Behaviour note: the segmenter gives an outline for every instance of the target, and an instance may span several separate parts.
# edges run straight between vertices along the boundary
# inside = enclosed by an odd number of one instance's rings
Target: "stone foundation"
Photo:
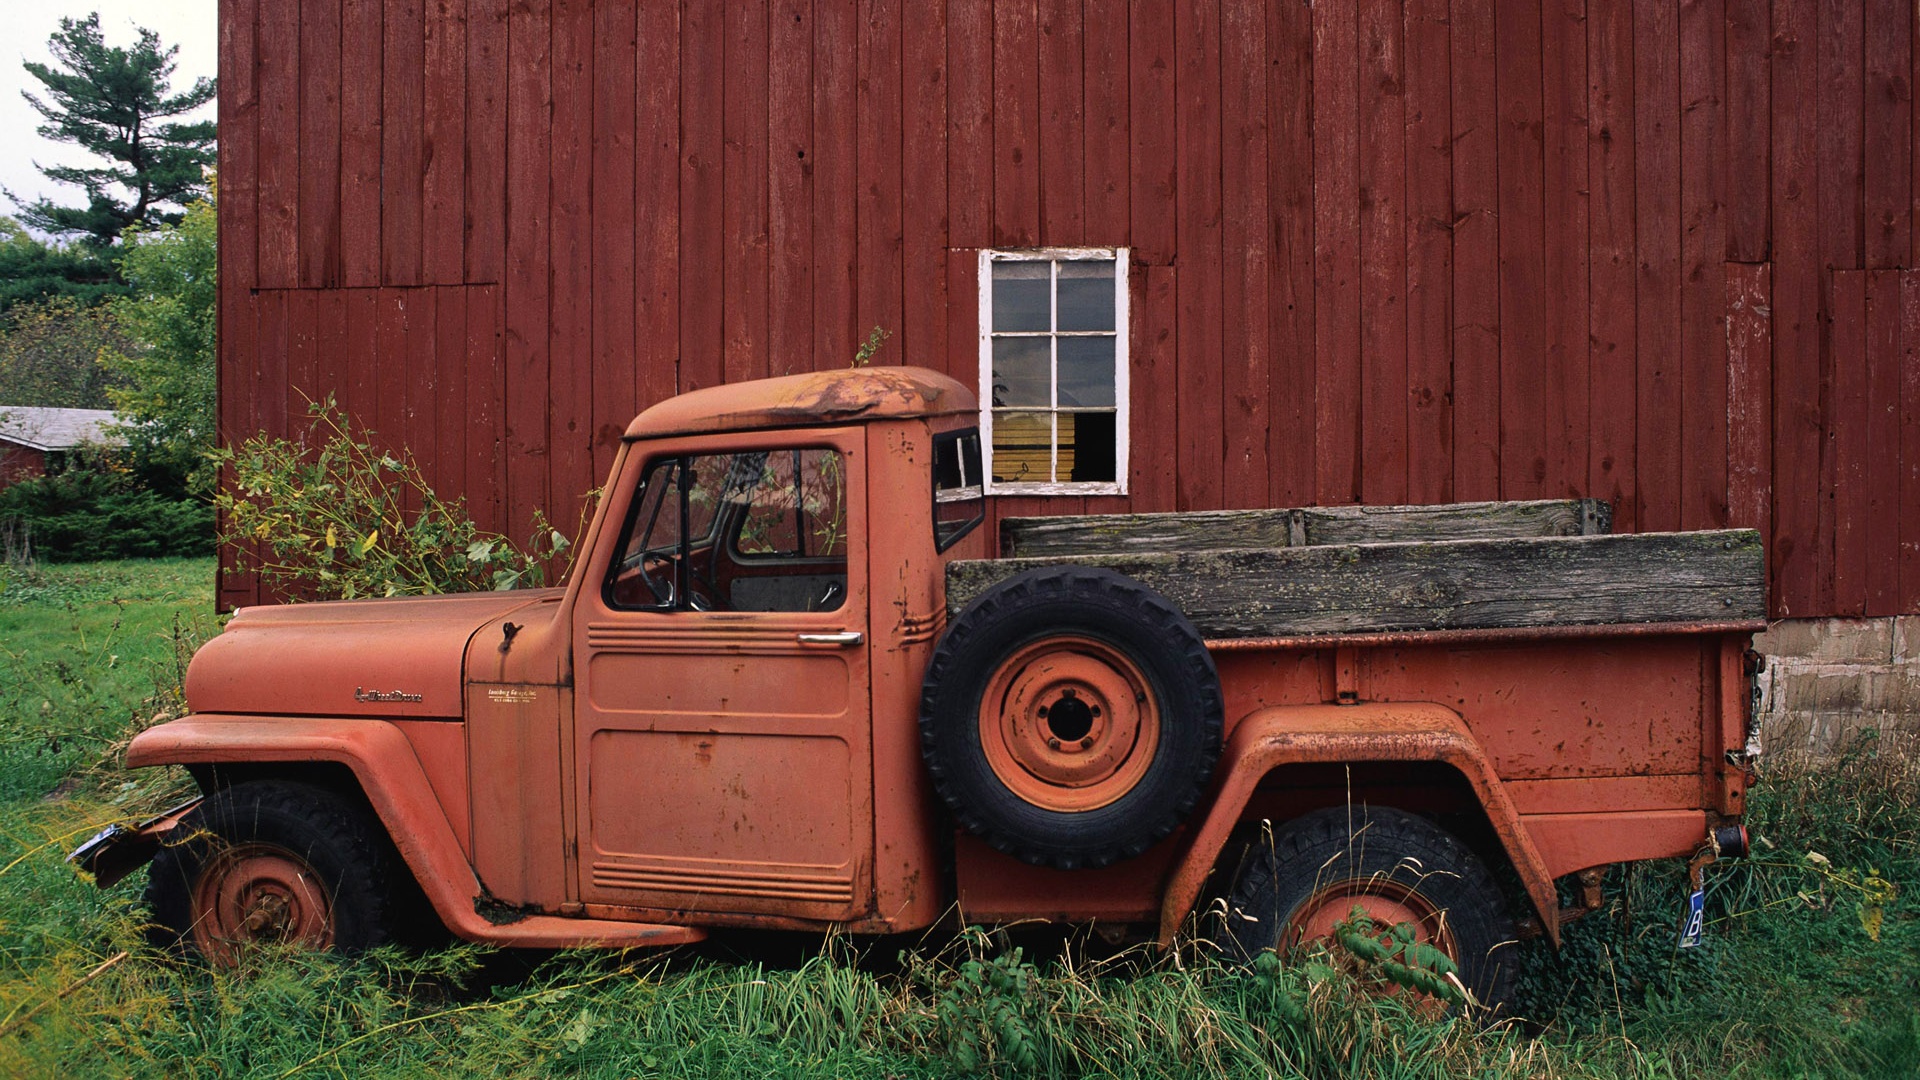
[[[1889,733],[1920,730],[1920,616],[1781,620],[1755,639],[1755,648],[1768,658],[1761,679],[1760,723],[1768,749],[1825,752],[1844,746],[1857,731],[1873,727]]]

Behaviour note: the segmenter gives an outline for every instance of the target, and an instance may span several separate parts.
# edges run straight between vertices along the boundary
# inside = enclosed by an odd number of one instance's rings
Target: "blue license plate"
[[[1678,948],[1689,948],[1701,946],[1704,936],[1704,892],[1697,890],[1689,894],[1687,912],[1678,943]]]

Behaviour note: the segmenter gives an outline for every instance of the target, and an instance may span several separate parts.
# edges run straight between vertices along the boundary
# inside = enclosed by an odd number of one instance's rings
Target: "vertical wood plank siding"
[[[523,537],[535,510],[568,524],[607,466],[627,418],[672,393],[722,381],[845,366],[875,324],[892,333],[876,362],[923,364],[975,382],[979,249],[1040,244],[1130,248],[1131,495],[1017,501],[1022,513],[1581,496],[1611,500],[1621,531],[1751,525],[1766,532],[1775,616],[1920,612],[1920,118],[1912,5],[1889,0],[786,0],[762,4],[693,0],[221,0],[221,439],[299,430],[306,400],[331,394],[386,446],[410,449],[446,494],[463,494],[482,525]],[[253,602],[259,585],[228,563],[221,602]]]

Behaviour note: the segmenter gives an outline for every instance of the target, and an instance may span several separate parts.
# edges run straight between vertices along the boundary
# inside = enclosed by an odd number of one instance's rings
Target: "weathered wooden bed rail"
[[[1229,550],[1144,550],[953,562],[947,569],[948,610],[954,614],[989,586],[1027,569],[1055,564],[1105,567],[1138,579],[1171,599],[1208,639],[1428,630],[1519,628],[1573,625],[1750,621],[1765,618],[1763,553],[1760,535],[1751,529],[1719,531],[1278,546]]]
[[[1001,524],[1001,554],[1008,558],[1123,552],[1159,552],[1291,547],[1346,543],[1597,535],[1610,533],[1611,504],[1598,499],[1483,502],[1412,506],[1350,506],[1142,514],[1007,518]]]

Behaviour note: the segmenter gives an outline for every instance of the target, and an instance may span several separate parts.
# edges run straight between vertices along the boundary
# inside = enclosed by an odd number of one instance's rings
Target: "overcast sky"
[[[81,205],[83,198],[78,189],[52,184],[39,174],[34,163],[82,165],[97,161],[74,146],[50,141],[36,133],[42,118],[20,94],[28,89],[45,99],[42,86],[22,68],[25,61],[53,63],[46,45],[63,15],[77,19],[97,10],[107,45],[126,47],[134,43],[137,25],[157,32],[164,46],[179,46],[172,86],[176,92],[192,85],[196,77],[217,75],[217,0],[4,0],[6,45],[0,46],[0,186],[27,201],[43,195],[65,205]],[[0,214],[15,215],[14,204],[0,197]],[[206,117],[214,115],[211,103],[203,110]]]

